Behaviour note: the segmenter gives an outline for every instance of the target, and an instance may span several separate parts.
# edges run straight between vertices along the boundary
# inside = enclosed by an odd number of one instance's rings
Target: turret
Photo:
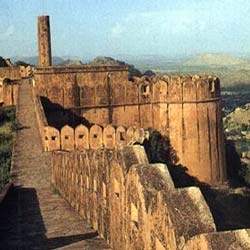
[[[52,66],[51,47],[50,29],[50,25],[49,16],[39,16],[38,19],[38,40],[39,60],[39,66],[42,67]]]

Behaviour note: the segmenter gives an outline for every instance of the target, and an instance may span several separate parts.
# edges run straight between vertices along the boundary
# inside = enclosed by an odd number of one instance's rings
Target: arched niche
[[[152,82],[150,81],[144,81],[140,83],[139,87],[139,91],[140,103],[147,103],[151,101],[152,93]]]
[[[44,128],[44,133],[45,139],[44,137],[45,143],[44,142],[45,147],[45,151],[49,151],[60,150],[60,135],[59,131],[56,128],[48,126]]]
[[[71,127],[67,125],[65,126],[61,129],[61,149],[63,150],[70,151],[74,150],[74,140],[75,138],[74,133],[74,129]]]
[[[117,147],[121,146],[125,146],[126,144],[126,131],[125,127],[121,126],[119,126],[118,128],[117,126],[116,133],[116,145]]]
[[[182,79],[183,83],[182,81],[183,87],[183,99],[184,103],[186,101],[196,101],[196,85],[195,81],[193,81],[191,77],[186,77]]]
[[[133,81],[128,81],[126,88],[126,103],[130,104],[134,104],[138,103],[138,97],[139,93],[138,86],[138,79],[134,79]]]
[[[181,102],[182,100],[182,90],[181,77],[177,76],[172,76],[169,83],[168,88],[168,97],[169,101],[174,102]]]
[[[209,84],[204,78],[200,78],[202,79],[197,80],[197,99],[200,100],[207,100],[209,97]]]
[[[105,127],[103,131],[103,143],[105,148],[110,149],[114,149],[116,145],[115,146],[116,142],[115,138],[116,134],[115,129],[113,126],[109,125]]]
[[[103,145],[103,132],[101,127],[97,125],[93,125],[90,129],[90,148],[95,149],[101,148]]]
[[[134,138],[136,128],[132,126],[133,127],[129,127],[127,130],[126,135],[126,139],[127,145],[132,144],[135,142],[135,136]]]
[[[153,98],[155,102],[157,102],[166,101],[167,99],[167,82],[160,79],[156,81],[153,86]]]
[[[81,124],[75,128],[75,146],[76,150],[83,151],[81,150],[89,149],[89,129],[85,126]]]

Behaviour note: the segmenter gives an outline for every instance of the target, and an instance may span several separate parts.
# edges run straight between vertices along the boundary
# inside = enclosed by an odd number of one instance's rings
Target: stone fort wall
[[[39,95],[47,97],[50,101],[74,112],[82,116],[91,123],[105,126],[109,124],[116,126],[151,128],[157,130],[163,135],[169,137],[172,146],[176,152],[180,164],[188,168],[190,174],[198,177],[201,181],[210,182],[224,181],[226,177],[225,164],[224,141],[222,122],[220,90],[220,83],[218,78],[203,76],[166,76],[149,78],[145,77],[128,80],[127,68],[123,66],[112,67],[108,66],[100,67],[85,66],[72,68],[58,67],[35,68],[34,81],[36,91]]]
[[[20,81],[23,78],[29,77],[32,75],[33,69],[31,66],[23,67],[25,66],[11,66],[7,67],[0,67],[0,104],[6,106],[12,105],[16,105],[17,104],[18,92]]]
[[[20,79],[21,78],[21,74],[20,67],[16,66],[12,66],[10,67],[0,67],[0,78],[16,79]]]
[[[38,122],[39,130],[44,151],[53,151],[58,150],[71,151],[76,150],[81,151],[87,149],[95,149],[104,148],[111,149],[118,148],[124,146],[133,144],[138,143],[142,144],[144,140],[148,139],[149,133],[142,128],[131,127],[127,128],[122,126],[116,127],[109,125],[103,127],[93,123],[90,127],[85,126],[81,124],[74,128],[68,125],[63,126],[60,130],[54,127],[48,125],[48,122],[42,106],[40,98],[36,95],[33,88],[32,96],[35,108],[37,118]]]
[[[131,146],[113,150],[104,149],[94,150],[86,150],[82,152],[62,152],[58,151],[52,153],[52,184],[80,215],[87,220],[110,245],[115,250],[136,250],[140,249],[147,250],[181,250],[194,250],[249,249],[249,231],[243,230],[224,232],[217,232],[211,213],[199,189],[195,187],[176,189],[165,164],[149,164],[143,146]]]
[[[122,126],[116,128],[110,125],[108,125],[104,128],[96,124],[91,126],[91,128],[87,128],[86,126],[79,124],[75,129],[67,125],[66,125],[60,130],[53,127],[49,126],[44,127],[44,151],[51,151],[60,150],[71,151],[76,150],[80,151],[91,148],[92,149],[98,149],[102,148],[113,149],[124,146],[133,144],[138,143],[142,144],[146,140],[147,134],[143,128],[128,127],[128,129]]]
[[[7,78],[0,78],[0,105],[7,106],[16,105],[17,103],[18,95],[20,80],[11,80]]]

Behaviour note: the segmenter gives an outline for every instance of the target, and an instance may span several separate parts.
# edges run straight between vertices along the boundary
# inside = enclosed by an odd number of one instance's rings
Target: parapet
[[[141,249],[148,250],[153,249],[157,250],[170,249],[176,250],[181,249],[195,236],[205,234],[210,236],[216,232],[215,225],[210,211],[198,187],[176,189],[166,165],[162,164],[149,164],[143,146],[136,145],[113,150],[102,149],[94,150],[89,149],[81,152],[52,152],[52,184],[60,193],[85,219],[89,221],[102,237],[106,239],[114,250],[122,249],[126,250]],[[74,178],[67,178],[67,176],[74,176]],[[223,234],[219,235],[223,239]],[[191,250],[193,248],[184,248]]]
[[[41,67],[35,67],[34,72],[35,75],[46,74],[53,74],[68,73],[72,73],[91,72],[103,72],[122,71],[128,71],[128,66],[124,65],[118,66],[120,65],[108,66],[96,66],[85,64],[87,65],[73,66],[61,66]]]
[[[41,134],[45,152],[46,151],[52,151],[59,150],[72,151],[76,150],[80,151],[85,150],[90,148],[96,150],[101,148],[112,149],[121,147],[126,145],[141,144],[148,136],[146,131],[142,128],[130,127],[127,129],[124,127],[120,126],[116,128],[114,126],[108,125],[104,127],[95,124],[88,128],[83,125],[78,125],[74,130],[71,126],[66,125],[59,130],[53,127],[49,126],[43,126],[44,132]]]
[[[149,164],[143,146],[135,145],[112,150],[105,149],[77,151],[72,152],[54,151],[52,155],[52,184],[77,212],[89,222],[102,238],[105,238],[114,250],[122,249],[127,250],[143,249],[148,250],[162,250],[166,249],[177,250],[208,250],[237,249],[241,250],[250,249],[249,230],[245,229],[221,232],[216,231],[216,227],[210,210],[201,192],[198,187],[176,188],[166,165],[161,163]]]
[[[131,81],[134,85],[135,83],[138,88],[141,103],[150,102],[156,103],[158,102],[179,103],[202,102],[216,99],[220,97],[220,82],[218,78],[213,76],[202,75],[186,76],[170,76],[165,75],[158,77],[159,76],[150,77],[132,78]]]

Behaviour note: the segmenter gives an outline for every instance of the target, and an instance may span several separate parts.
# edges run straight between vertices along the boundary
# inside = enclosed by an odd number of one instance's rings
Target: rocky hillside
[[[247,104],[237,108],[223,119],[224,127],[226,134],[232,136],[236,136],[247,139],[250,139],[250,103]]]
[[[128,64],[122,61],[116,60],[110,57],[97,57],[92,61],[89,63],[92,65],[127,65],[129,69],[129,75],[130,77],[134,76],[138,76],[138,77],[142,76],[142,74],[139,70],[134,67],[134,65]]]
[[[38,56],[24,57],[16,56],[11,58],[13,62],[15,62],[19,61],[24,62],[29,65],[38,65]],[[53,66],[54,65],[59,65],[64,63],[64,59],[63,59],[60,57],[53,56],[52,59]]]
[[[248,62],[239,58],[234,57],[230,55],[224,54],[214,53],[216,54],[205,54],[199,55],[183,63],[184,65],[189,66],[205,66],[203,65],[210,66],[214,66],[212,65],[219,66],[231,66],[245,64]]]
[[[73,60],[67,59],[69,60],[66,60],[62,63],[59,65],[68,66],[79,66],[83,65],[82,61],[78,60]]]

